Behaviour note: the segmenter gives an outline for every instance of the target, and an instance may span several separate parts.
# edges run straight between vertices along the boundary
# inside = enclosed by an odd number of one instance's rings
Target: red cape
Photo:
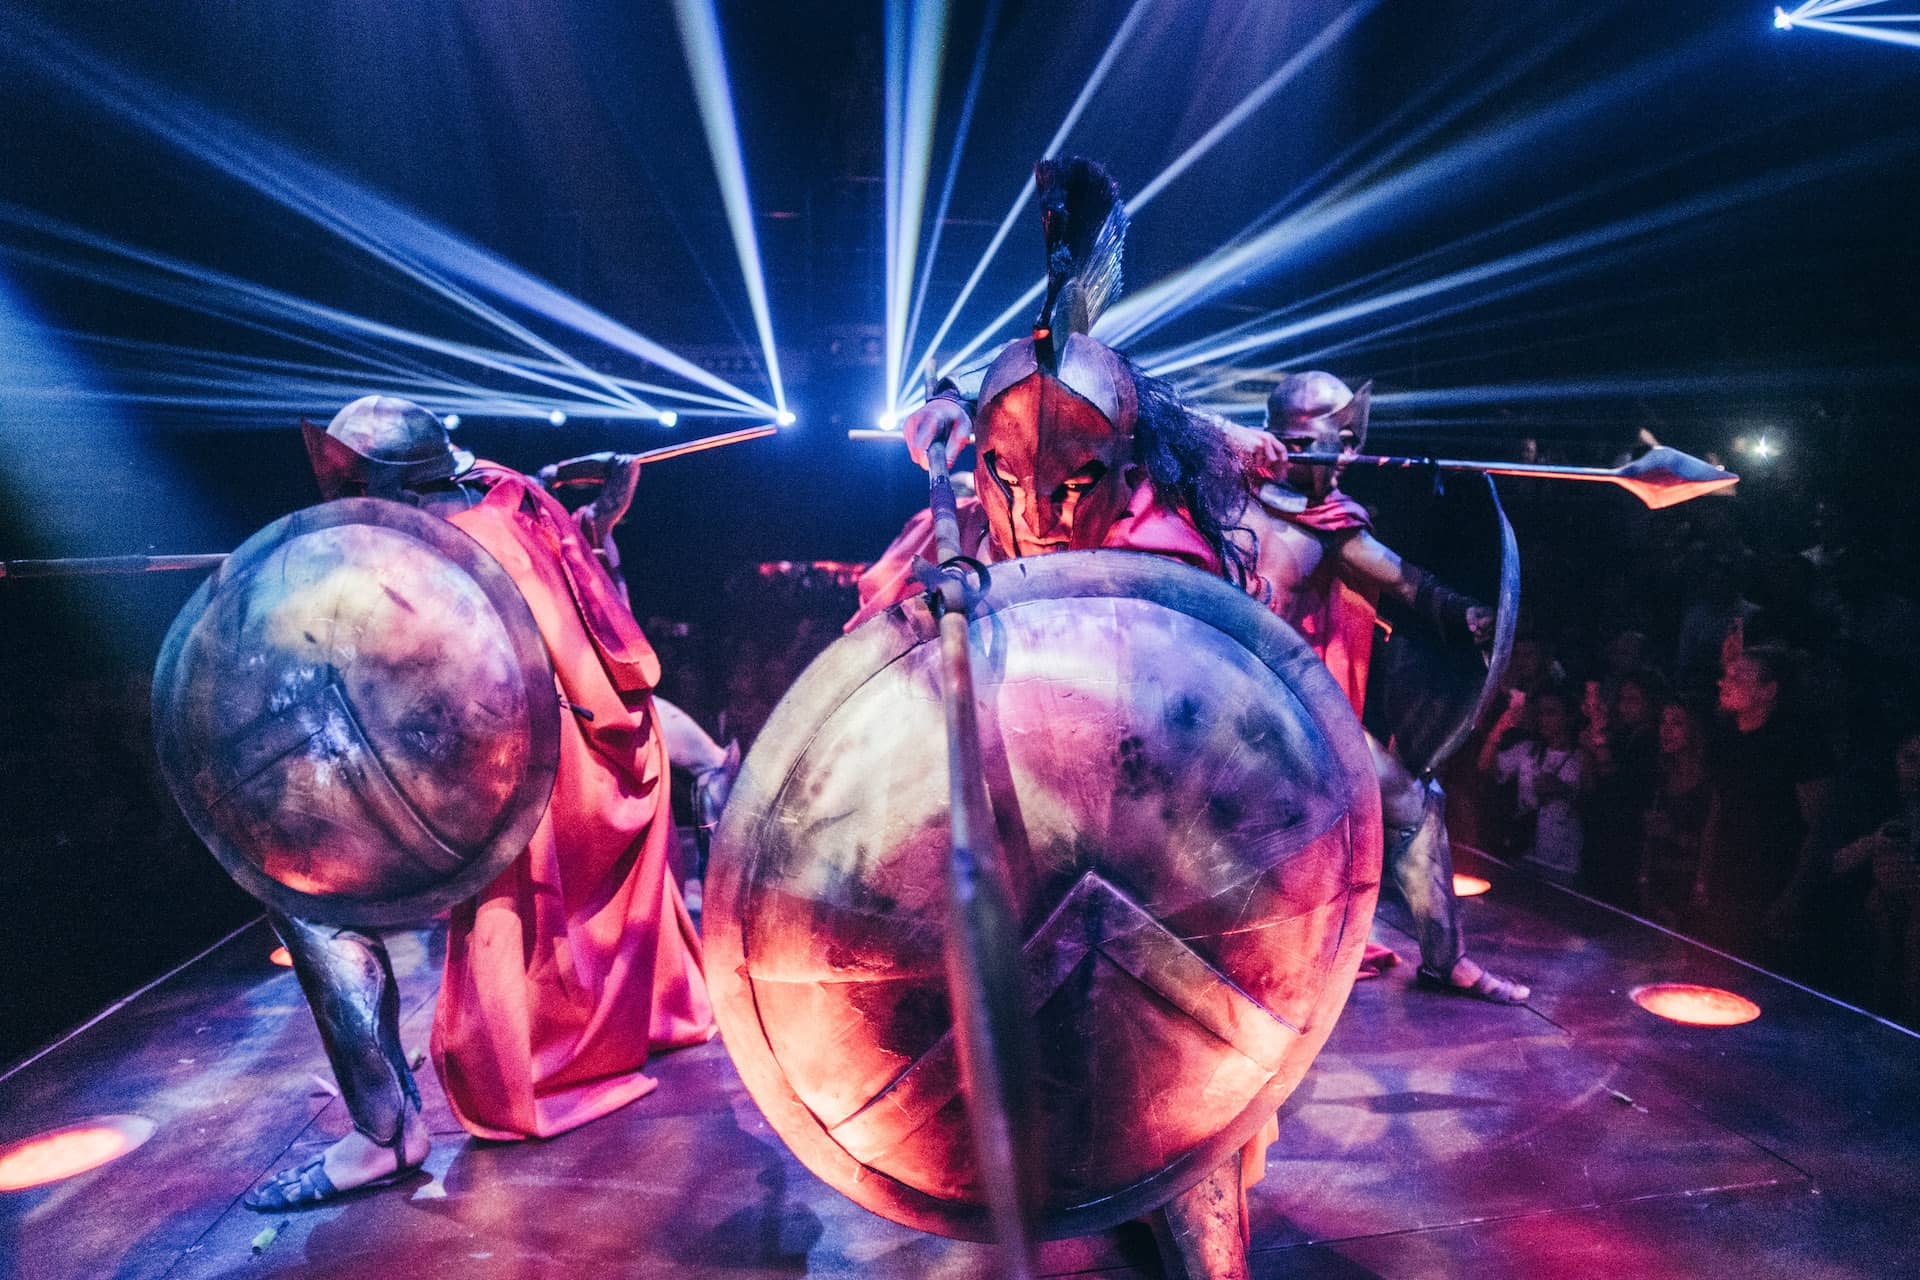
[[[451,518],[502,564],[530,606],[555,667],[560,697],[593,717],[563,710],[559,768],[550,804],[525,853],[476,898],[455,908],[432,1040],[432,1056],[455,1114],[471,1134],[494,1139],[553,1136],[610,1112],[655,1087],[641,1070],[650,1051],[702,1042],[713,1033],[699,940],[667,865],[672,836],[665,745],[652,714],[651,690],[660,676],[657,658],[563,507],[520,474],[482,463],[477,478],[490,487],[482,503]]]
[[[1183,511],[1159,503],[1151,484],[1143,483],[1134,492],[1127,511],[1115,522],[1102,543],[1102,548],[1134,550],[1164,555],[1216,574],[1220,572],[1220,560]],[[936,558],[930,510],[916,511],[895,539],[859,579],[860,607],[843,629],[847,631],[926,588],[914,577],[915,560],[933,562]],[[977,496],[956,502],[962,552],[986,563],[997,559],[989,533],[985,512]]]

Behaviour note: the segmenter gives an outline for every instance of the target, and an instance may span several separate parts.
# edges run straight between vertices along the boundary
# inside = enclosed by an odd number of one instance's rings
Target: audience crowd
[[[1502,489],[1524,550],[1522,628],[1503,692],[1447,773],[1456,838],[1674,930],[1910,1025],[1920,1025],[1920,611],[1907,577],[1904,533],[1888,520],[1869,530],[1841,507],[1762,471],[1731,492],[1657,512],[1565,493],[1566,487],[1510,482]]]

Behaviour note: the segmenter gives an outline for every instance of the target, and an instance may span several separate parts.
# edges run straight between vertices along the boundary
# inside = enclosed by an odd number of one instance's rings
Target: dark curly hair
[[[1161,503],[1183,510],[1220,560],[1222,576],[1240,587],[1247,585],[1250,569],[1247,555],[1229,534],[1248,531],[1238,523],[1248,498],[1242,465],[1217,427],[1189,412],[1171,382],[1144,373],[1129,361],[1127,366],[1134,378],[1138,410],[1134,442],[1134,459],[1145,466]]]

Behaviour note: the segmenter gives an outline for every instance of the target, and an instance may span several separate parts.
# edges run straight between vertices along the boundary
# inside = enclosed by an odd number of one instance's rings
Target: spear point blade
[[[1729,488],[1739,482],[1737,475],[1673,448],[1661,445],[1616,471],[1617,483],[1631,492],[1651,509],[1661,509]]]

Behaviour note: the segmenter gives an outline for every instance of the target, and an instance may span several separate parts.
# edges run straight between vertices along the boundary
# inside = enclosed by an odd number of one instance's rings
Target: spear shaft
[[[1678,450],[1662,446],[1623,466],[1611,469],[1550,464],[1389,456],[1302,453],[1288,456],[1289,464],[1423,469],[1607,483],[1626,488],[1650,508],[1658,509],[1729,488],[1738,482],[1739,476]]]
[[[227,553],[147,555],[0,560],[0,580],[15,579],[116,575],[177,571],[203,571],[213,569],[227,558]],[[723,433],[650,450],[637,455],[635,461],[644,465],[777,434],[776,427],[760,426]]]
[[[205,554],[143,555],[43,559],[21,559],[0,561],[0,579],[13,579],[132,574],[154,572],[208,570],[215,567],[226,558],[226,553]]]
[[[1000,857],[985,779],[971,665],[967,583],[944,438],[929,446],[930,501],[936,550],[942,566],[930,599],[938,617],[949,787],[950,846],[945,967],[974,1154],[996,1236],[1002,1247],[1001,1272],[1012,1280],[1025,1280],[1034,1273],[1025,1199],[1033,1172],[1025,1166],[1022,1127],[1027,1069],[1024,1019],[1027,1013],[1021,974],[1021,942],[1015,922],[1007,870]]]

